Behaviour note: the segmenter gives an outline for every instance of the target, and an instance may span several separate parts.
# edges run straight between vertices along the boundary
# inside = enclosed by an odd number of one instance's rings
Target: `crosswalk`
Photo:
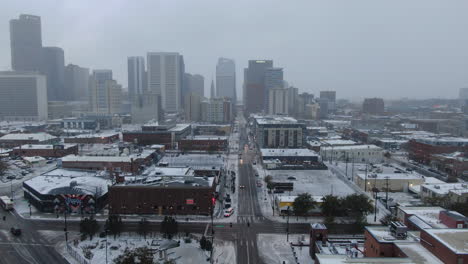
[[[0,245],[4,245],[6,244],[13,245],[17,244],[18,245],[42,246],[52,246],[52,242],[47,239],[43,237],[36,237],[27,235],[15,236],[11,234],[10,230],[0,229]]]
[[[238,216],[237,218],[237,222],[240,223],[245,223],[249,222],[250,223],[255,223],[262,222],[267,219],[266,218],[262,216]]]

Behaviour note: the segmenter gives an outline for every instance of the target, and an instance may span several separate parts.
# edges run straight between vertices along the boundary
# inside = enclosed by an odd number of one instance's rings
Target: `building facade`
[[[112,79],[112,70],[94,70],[92,76],[90,80],[90,107],[92,112],[98,114],[115,114],[120,112],[122,100],[122,87],[116,81]]]
[[[243,99],[245,109],[247,113],[261,113],[265,108],[265,74],[268,69],[273,67],[273,60],[249,60],[248,68],[244,69]]]
[[[253,118],[255,139],[259,148],[301,148],[305,147],[305,139],[306,125],[297,121],[296,119],[289,117],[265,116],[258,116]]]
[[[178,112],[181,110],[182,98],[182,89],[185,69],[183,56],[178,53],[172,52],[151,52],[147,54],[147,62],[148,68],[147,72],[148,84],[148,91],[157,94],[161,94],[162,107],[165,112]]]
[[[47,95],[49,100],[57,100],[61,101],[69,99],[64,89],[65,67],[64,56],[64,52],[62,48],[56,47],[42,47],[42,72],[46,75],[47,79]]]
[[[277,89],[282,89],[284,84],[283,75],[283,69],[281,68],[270,68],[266,69],[264,80],[265,84],[265,88],[263,97],[264,99],[264,111],[265,113],[269,113],[270,105],[270,90]]]
[[[89,68],[83,68],[77,65],[72,64],[68,64],[65,68],[65,83],[64,88],[65,96],[66,100],[70,100],[74,101],[81,100],[87,100],[89,93]]]
[[[134,56],[132,57],[128,57],[127,61],[128,71],[128,88],[129,96],[131,100],[137,95],[141,95],[146,92],[147,87],[146,80],[145,64],[144,57],[138,56]]]
[[[237,98],[236,87],[236,77],[235,64],[234,60],[225,58],[219,58],[216,68],[216,86],[217,92],[216,90],[217,97],[223,97],[230,98],[233,103],[235,104]]]
[[[287,89],[279,88],[272,88],[267,92],[269,92],[268,101],[268,114],[271,115],[288,115],[289,113],[289,94]]]
[[[363,113],[372,114],[383,114],[385,111],[384,100],[381,98],[365,98],[364,102],[362,107]]]
[[[36,73],[0,72],[0,119],[14,121],[18,120],[25,121],[40,121],[47,120],[48,116],[48,113],[46,77]]]
[[[42,55],[42,44],[41,21],[41,17],[32,15],[21,14],[18,19],[14,19],[10,20],[10,33],[11,59],[12,69],[15,71],[28,71],[39,72],[41,71]]]

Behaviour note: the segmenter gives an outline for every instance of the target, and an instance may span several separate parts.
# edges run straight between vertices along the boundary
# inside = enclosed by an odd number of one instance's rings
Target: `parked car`
[[[292,176],[290,176],[286,179],[291,180],[296,180],[296,178]]]
[[[12,175],[8,175],[6,178],[10,180],[16,179],[16,177]]]

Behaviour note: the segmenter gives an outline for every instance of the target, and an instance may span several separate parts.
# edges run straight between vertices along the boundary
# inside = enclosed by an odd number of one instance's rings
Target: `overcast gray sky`
[[[457,97],[459,87],[468,87],[468,0],[325,0],[321,1],[305,0],[280,1],[240,0],[231,1],[207,0],[126,1],[122,0],[28,0],[4,0],[0,12],[0,70],[10,69],[9,19],[17,17],[21,13],[40,15],[42,19],[43,45],[62,47],[65,51],[66,63],[74,63],[84,67],[112,69],[117,80],[127,87],[126,56],[143,55],[150,51],[176,51],[184,55],[187,72],[202,74],[205,78],[205,92],[214,76],[217,58],[221,56],[232,58],[236,61],[239,95],[243,78],[243,70],[249,59],[273,59],[275,66],[284,68],[285,80],[302,90],[317,94],[321,90],[337,90],[337,98],[349,98],[356,99],[373,96],[388,98],[410,97],[415,98],[439,97],[448,98]]]

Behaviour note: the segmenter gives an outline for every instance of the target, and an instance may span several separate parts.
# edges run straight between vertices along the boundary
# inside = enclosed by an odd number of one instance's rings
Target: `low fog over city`
[[[0,264],[56,264],[149,263],[168,264],[220,263],[229,264],[288,264],[405,263],[409,264],[468,263],[468,58],[468,1],[377,1],[365,0],[343,1],[187,1],[94,1],[24,0],[3,2],[0,20]]]

